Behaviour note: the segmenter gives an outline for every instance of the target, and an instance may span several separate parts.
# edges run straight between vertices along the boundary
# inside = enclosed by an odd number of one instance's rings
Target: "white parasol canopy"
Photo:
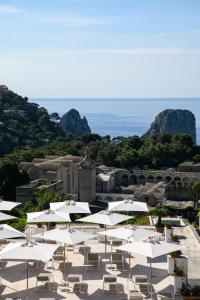
[[[10,220],[15,219],[17,219],[17,217],[11,216],[11,215],[0,212],[0,221]]]
[[[137,242],[146,239],[150,237],[157,237],[161,235],[161,234],[152,230],[140,228],[141,227],[130,226],[126,228],[119,227],[121,228],[111,229],[106,231],[100,232],[98,233],[101,235],[105,235],[116,238],[126,240],[130,242]]]
[[[91,213],[90,209],[89,208],[89,204],[86,202],[77,202],[73,200],[69,200],[62,202],[58,202],[50,203],[50,209],[56,211],[58,211],[66,213],[81,213],[86,214]]]
[[[25,238],[26,236],[25,234],[21,232],[6,224],[0,224],[0,240],[12,238],[16,238],[20,237]]]
[[[21,204],[22,203],[9,201],[5,201],[1,199],[0,200],[0,211],[9,211],[16,207],[17,206]]]
[[[59,245],[54,244],[56,245],[42,243],[38,243],[27,241],[24,243],[22,242],[10,243],[6,246],[0,252],[0,259],[3,260],[24,261],[41,261],[46,262],[50,260],[52,258],[53,254],[58,247]]]
[[[70,217],[68,213],[59,212],[50,210],[43,210],[45,211],[31,213],[27,213],[27,223],[49,223],[53,222],[55,223],[62,222],[71,222],[71,221]]]
[[[63,275],[64,277],[65,271],[65,255],[66,245],[70,245],[72,246],[80,243],[85,241],[96,237],[95,235],[82,231],[76,230],[70,227],[61,227],[63,228],[58,228],[51,230],[45,232],[38,237],[45,239],[46,240],[51,240],[59,242],[64,244],[65,247],[64,252],[64,262]]]
[[[147,212],[149,211],[146,203],[137,201],[135,201],[131,198],[129,198],[122,201],[116,201],[108,203],[108,210],[111,211],[125,211],[130,212],[128,211],[143,212]]]
[[[170,243],[153,239],[148,239],[150,240],[135,242],[137,243],[128,243],[119,247],[115,248],[118,250],[125,251],[131,253],[136,253],[143,256],[150,258],[150,274],[151,294],[151,299],[153,299],[153,295],[152,274],[152,259],[173,252],[177,251],[181,249],[181,246],[178,245],[174,243]]]
[[[174,243],[171,243],[162,241],[158,241],[153,239],[148,239],[150,240],[135,242],[137,243],[128,243],[116,248],[118,250],[120,250],[128,252],[136,253],[140,255],[148,257],[152,259],[169,253],[177,251],[181,249],[181,246]]]
[[[64,244],[71,245],[75,245],[87,240],[97,237],[94,235],[83,231],[72,229],[74,228],[68,227],[60,227],[62,228],[57,228],[52,230],[46,231],[38,237],[45,239],[46,240],[53,240]]]
[[[45,262],[49,261],[52,257],[55,251],[58,247],[59,246],[55,244],[55,245],[40,243],[39,244],[27,241],[26,243],[16,242],[18,243],[10,243],[6,246],[0,252],[0,260],[24,261],[25,261],[27,265],[27,284],[26,288],[28,291],[28,279],[29,275],[28,268],[28,262],[31,261],[41,261]],[[27,297],[28,299],[28,294]]]
[[[111,212],[104,210],[86,217],[81,218],[75,221],[94,223],[97,224],[102,224],[108,226],[115,226],[115,225],[125,221],[134,218],[126,215]]]
[[[105,225],[105,230],[106,228],[106,226],[115,226],[115,225],[127,220],[134,218],[126,215],[115,213],[108,211],[104,210],[97,213],[77,220],[77,221],[86,222],[92,223]],[[106,257],[107,247],[107,237],[105,234],[105,255]]]

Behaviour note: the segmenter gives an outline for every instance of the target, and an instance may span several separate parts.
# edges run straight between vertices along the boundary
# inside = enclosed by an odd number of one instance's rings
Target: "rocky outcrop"
[[[91,132],[91,130],[85,117],[81,118],[79,113],[77,110],[73,109],[72,109],[63,115],[60,121],[60,125],[63,131],[68,134],[72,134],[73,136],[78,137],[84,134],[90,134]]]
[[[195,117],[193,113],[187,110],[175,109],[166,109],[157,115],[154,121],[151,125],[149,130],[146,132],[145,136],[148,136],[153,133],[165,132],[169,132],[173,134],[180,133],[184,134],[188,134],[192,136],[194,143],[196,143],[196,124]]]

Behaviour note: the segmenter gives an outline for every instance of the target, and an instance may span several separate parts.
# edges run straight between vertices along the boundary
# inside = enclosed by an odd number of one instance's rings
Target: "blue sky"
[[[200,0],[194,0],[40,0],[0,0],[0,74],[1,82],[8,85],[12,89],[22,94],[31,97],[123,97],[200,97]]]

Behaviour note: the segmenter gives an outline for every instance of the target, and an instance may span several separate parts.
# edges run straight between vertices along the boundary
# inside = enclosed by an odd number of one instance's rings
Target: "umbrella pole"
[[[64,257],[63,261],[64,259],[63,264],[63,278],[64,280],[65,271],[65,267],[66,253],[66,242],[64,245]]]
[[[107,255],[107,235],[105,235],[105,259]],[[106,224],[105,227],[105,232],[107,228],[106,229]]]
[[[26,299],[28,299],[28,282],[29,272],[28,261],[27,259],[26,264],[27,277],[26,288]]]
[[[152,261],[150,257],[150,278],[151,292],[151,299],[153,299],[153,290],[152,277]]]

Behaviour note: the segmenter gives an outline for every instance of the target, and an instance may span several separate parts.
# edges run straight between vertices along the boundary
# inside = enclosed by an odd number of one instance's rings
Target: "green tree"
[[[200,182],[196,182],[195,184],[194,182],[193,189],[196,193],[197,199],[198,201],[200,198]]]
[[[167,208],[162,206],[157,206],[159,207],[156,207],[150,210],[149,215],[153,216],[157,216],[158,218],[156,225],[158,227],[162,227],[164,226],[162,222],[162,217],[168,216],[169,214],[169,212]]]

